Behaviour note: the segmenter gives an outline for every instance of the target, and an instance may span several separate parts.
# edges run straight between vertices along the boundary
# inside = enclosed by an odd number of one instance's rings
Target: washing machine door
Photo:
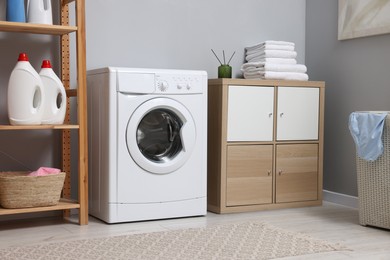
[[[126,133],[127,148],[132,158],[140,167],[149,172],[155,174],[165,174],[170,173],[178,169],[187,161],[191,154],[195,144],[196,138],[196,127],[193,119],[187,108],[180,103],[170,98],[155,98],[145,102],[138,107],[131,116],[128,122]]]

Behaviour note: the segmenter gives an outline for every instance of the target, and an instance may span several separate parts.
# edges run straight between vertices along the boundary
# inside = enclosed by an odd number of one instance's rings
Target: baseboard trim
[[[326,201],[345,206],[353,208],[358,209],[359,206],[358,201],[358,197],[348,195],[330,191],[326,190],[323,190],[323,200]]]

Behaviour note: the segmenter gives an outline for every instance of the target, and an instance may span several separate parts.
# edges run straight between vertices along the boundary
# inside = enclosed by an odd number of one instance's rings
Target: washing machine
[[[108,223],[126,222],[205,215],[207,206],[206,194],[207,190],[207,73],[202,71],[128,68],[107,67],[88,71],[87,75],[88,103],[89,179],[89,210],[90,214]]]

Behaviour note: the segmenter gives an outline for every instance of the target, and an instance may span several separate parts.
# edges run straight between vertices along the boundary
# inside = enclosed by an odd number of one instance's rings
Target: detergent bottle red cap
[[[20,53],[18,59],[18,61],[29,61],[28,57],[26,53]]]
[[[41,67],[42,68],[52,68],[50,61],[51,60],[43,60]]]

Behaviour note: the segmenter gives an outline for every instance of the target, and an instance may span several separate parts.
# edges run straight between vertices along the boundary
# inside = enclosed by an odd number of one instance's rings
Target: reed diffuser
[[[232,76],[232,67],[230,66],[230,62],[233,57],[235,53],[235,50],[233,53],[227,63],[226,64],[225,53],[224,49],[223,51],[223,64],[216,54],[212,48],[211,50],[217,59],[220,64],[220,65],[218,68],[218,78],[231,78]]]

